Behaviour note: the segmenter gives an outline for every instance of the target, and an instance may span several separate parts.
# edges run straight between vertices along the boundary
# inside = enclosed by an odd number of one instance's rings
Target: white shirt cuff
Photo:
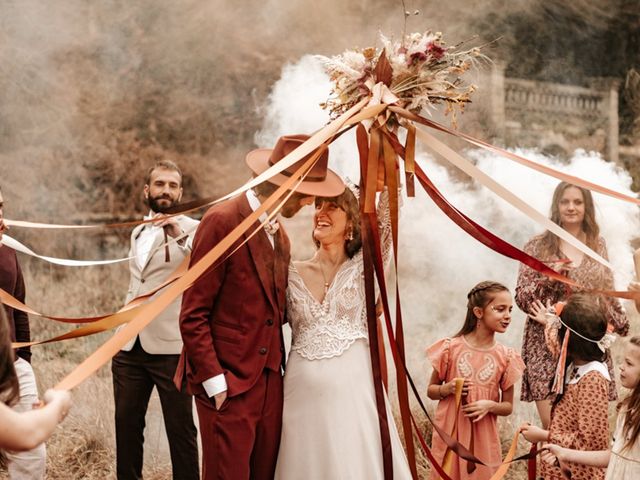
[[[182,242],[176,242],[177,246],[184,252],[189,252],[192,250],[193,238],[194,237],[193,232],[186,233],[183,231],[179,237],[180,239],[181,237]]]
[[[220,374],[216,376],[206,380],[202,383],[203,387],[210,398],[214,396],[227,390],[227,385],[226,380],[224,374]]]

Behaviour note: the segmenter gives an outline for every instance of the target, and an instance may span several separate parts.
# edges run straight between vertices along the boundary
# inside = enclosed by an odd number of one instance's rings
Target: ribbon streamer
[[[554,177],[562,181],[588,189],[623,201],[640,205],[640,199],[632,197],[583,179],[557,170],[538,163],[517,155],[507,150],[495,146],[466,134],[449,128],[443,125],[411,112],[396,106],[391,105],[389,110],[415,122],[464,140],[471,144],[500,155],[549,176]]]
[[[342,129],[359,123],[365,119],[374,117],[388,107],[384,104],[361,108],[367,103],[367,99],[363,99],[342,115],[315,133],[306,141],[264,172],[253,178],[237,189],[221,197],[211,197],[204,199],[187,202],[168,210],[170,216],[183,214],[219,203],[246,191],[265,181],[296,163],[333,137]],[[152,219],[106,224],[80,225],[42,223],[17,220],[5,219],[4,223],[11,227],[42,229],[81,229],[118,228],[128,226],[134,226],[146,223],[153,223]]]
[[[544,215],[533,208],[520,198],[501,185],[461,156],[445,144],[423,130],[419,129],[416,132],[418,137],[422,139],[428,147],[440,154],[443,158],[457,167],[466,173],[481,184],[491,190],[500,197],[548,230],[565,241],[569,244],[608,268],[612,269],[611,265],[608,261]]]
[[[56,387],[57,389],[70,390],[84,381],[109,360],[128,342],[133,338],[175,299],[216,262],[216,260],[238,240],[263,213],[270,209],[297,180],[310,170],[317,160],[319,152],[315,153],[269,197],[261,204],[259,208],[246,218],[210,251],[177,280],[164,291],[160,293],[154,301],[145,304],[132,320],[119,330],[115,334],[64,378]],[[322,137],[326,132],[337,133],[344,124],[360,110],[362,104],[358,104],[346,112],[323,129],[323,135],[315,134],[310,140]],[[299,160],[307,154],[303,144],[287,156],[292,164]]]
[[[88,326],[82,327],[52,338],[44,340],[28,342],[13,343],[11,348],[18,348],[56,342],[76,338],[92,335],[111,329],[128,322],[138,311],[140,302],[148,298],[184,274],[187,269],[189,261],[188,256],[175,271],[170,276],[166,281],[143,296],[137,297],[123,307],[118,313],[129,310],[133,312],[131,315],[127,315],[95,317],[91,319],[96,321]],[[293,192],[290,191],[272,213],[268,215],[267,219],[256,227],[251,233],[220,261],[215,264],[212,268],[216,268],[245,244],[256,234],[266,226],[277,213]],[[54,317],[53,320],[59,320],[61,317]],[[0,288],[0,294],[5,292]]]
[[[88,267],[93,266],[108,265],[125,262],[134,259],[135,256],[124,257],[122,258],[106,260],[79,260],[45,256],[38,254],[22,243],[6,234],[3,234],[0,243],[14,250],[50,263],[62,266],[71,267]],[[166,248],[170,245],[177,242],[178,238],[173,238],[148,251],[150,256],[161,248]],[[184,233],[189,235],[195,231],[197,226]]]

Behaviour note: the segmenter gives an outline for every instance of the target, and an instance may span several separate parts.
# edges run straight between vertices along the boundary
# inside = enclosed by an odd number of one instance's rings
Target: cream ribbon
[[[430,148],[441,155],[445,159],[489,189],[504,200],[547,229],[599,263],[613,270],[611,264],[600,255],[580,241],[561,227],[533,208],[520,198],[494,180],[445,144],[441,142],[421,128],[416,128],[416,135]]]
[[[374,84],[373,79],[369,78],[365,83],[365,85],[372,94],[366,107],[372,107],[382,105],[386,106],[396,104],[400,100],[384,83],[380,82]],[[371,117],[373,118],[363,120],[362,123],[369,132],[377,116]],[[382,121],[379,123],[385,123],[388,119],[390,115],[389,111],[385,110],[384,122]]]
[[[375,118],[381,112],[387,108],[386,104],[366,106],[369,99],[364,99],[349,110],[350,118],[340,121],[336,120],[331,122],[315,133],[310,138],[264,172],[230,193],[198,208],[204,208],[221,202],[246,191],[265,181],[289,167],[314,151],[327,140],[341,130],[369,118]],[[26,228],[49,229],[81,229],[102,228],[106,225],[99,224],[95,225],[73,225],[40,223],[26,221],[5,219],[4,223],[9,226]],[[133,224],[150,223],[152,220],[131,223]],[[354,116],[353,112],[358,112]]]
[[[53,264],[70,267],[83,267],[103,265],[109,265],[128,261],[136,257],[132,256],[122,258],[105,260],[78,260],[47,256],[38,254],[22,243],[6,234],[4,234],[0,240],[0,244],[11,248],[14,250]],[[160,244],[149,252],[150,255],[160,249],[177,242],[177,237]],[[185,233],[191,236],[197,227],[197,225]]]

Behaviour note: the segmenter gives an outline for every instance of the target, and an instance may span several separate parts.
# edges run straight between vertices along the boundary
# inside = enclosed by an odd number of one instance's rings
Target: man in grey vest
[[[174,479],[197,480],[199,476],[197,433],[193,420],[191,396],[178,391],[172,381],[182,348],[179,320],[181,297],[179,297],[133,339],[113,358],[112,365],[115,405],[117,476],[119,480],[137,480],[142,478],[145,417],[151,393],[155,385],[159,394],[170,451]],[[162,284],[190,254],[192,239],[198,222],[184,215],[168,217],[162,212],[180,203],[182,195],[182,173],[175,163],[164,159],[149,169],[143,193],[150,210],[148,217],[158,220],[140,225],[133,230],[129,255],[130,281],[126,302],[150,291]]]

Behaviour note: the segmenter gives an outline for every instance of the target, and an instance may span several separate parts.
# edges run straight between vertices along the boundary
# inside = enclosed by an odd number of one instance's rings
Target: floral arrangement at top
[[[442,39],[442,33],[427,32],[405,35],[402,41],[392,41],[381,34],[382,49],[371,47],[363,49],[348,50],[337,56],[330,57],[319,56],[335,85],[332,91],[332,97],[320,106],[329,110],[333,118],[344,112],[364,98],[373,96],[376,84],[383,83],[392,94],[391,98],[400,106],[414,113],[431,109],[434,105],[444,102],[447,107],[447,112],[452,112],[454,123],[456,109],[462,110],[477,87],[463,81],[461,77],[479,59],[486,59],[478,47],[466,50],[459,49],[459,46],[447,47]]]

